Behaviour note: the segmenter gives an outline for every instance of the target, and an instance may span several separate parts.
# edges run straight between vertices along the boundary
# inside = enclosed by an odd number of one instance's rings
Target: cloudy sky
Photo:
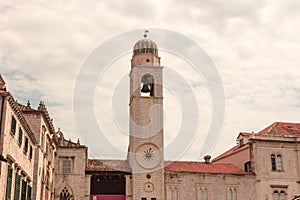
[[[85,140],[85,133],[78,132],[75,123],[72,103],[74,87],[82,65],[92,51],[105,41],[118,34],[141,28],[156,28],[173,30],[191,39],[203,48],[214,63],[223,82],[226,99],[225,119],[222,131],[217,139],[215,147],[206,151],[214,157],[234,145],[237,134],[241,131],[259,131],[275,121],[299,122],[300,104],[300,55],[300,2],[296,0],[285,0],[261,1],[245,0],[237,1],[215,0],[208,1],[200,0],[177,1],[173,0],[159,1],[129,0],[76,1],[68,0],[38,1],[0,0],[0,72],[6,80],[8,89],[19,102],[26,103],[29,98],[33,107],[37,107],[41,98],[47,105],[56,127],[61,127],[66,137],[75,140],[79,137],[88,146],[90,141]],[[122,55],[110,65],[111,73],[101,80],[95,91],[95,113],[110,142],[126,151],[128,143],[126,134],[121,135],[124,127],[116,124],[112,106],[121,102],[113,102],[114,92],[122,79],[129,71],[131,54]],[[160,52],[164,66],[171,66],[190,82],[197,99],[201,125],[191,145],[180,159],[185,160],[201,160],[199,153],[208,129],[212,113],[210,95],[203,78],[191,76],[192,70],[188,63],[170,53]],[[166,88],[165,92],[166,146],[175,138],[180,118],[180,106],[173,91]],[[115,157],[125,158],[125,153]],[[128,98],[123,101],[128,106]]]

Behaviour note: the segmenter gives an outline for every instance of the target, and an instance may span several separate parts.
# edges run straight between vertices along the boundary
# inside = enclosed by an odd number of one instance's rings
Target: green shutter
[[[12,133],[15,133],[16,131],[16,120],[14,116],[12,116],[11,130]]]
[[[22,130],[23,129],[19,128],[19,136],[18,140],[19,144],[22,144],[23,134]]]
[[[6,192],[6,200],[11,200],[11,192],[12,180],[12,176],[13,170],[11,166],[9,164],[8,169],[7,179]]]
[[[26,194],[27,184],[25,180],[23,178],[22,183],[22,189],[21,196],[21,200],[26,200]]]
[[[15,200],[19,200],[20,194],[20,184],[21,176],[20,175],[16,173],[15,184],[14,199]]]
[[[32,186],[28,185],[27,192],[27,200],[31,200],[31,187]]]
[[[28,148],[28,138],[26,136],[25,138],[24,150],[27,154]]]
[[[29,156],[31,160],[32,159],[33,149],[31,145],[30,146]]]

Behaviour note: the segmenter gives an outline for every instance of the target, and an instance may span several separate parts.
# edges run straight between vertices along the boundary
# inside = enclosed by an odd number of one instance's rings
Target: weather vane
[[[145,32],[143,36],[145,37],[143,38],[147,38],[147,34],[149,33],[149,30],[145,30]]]

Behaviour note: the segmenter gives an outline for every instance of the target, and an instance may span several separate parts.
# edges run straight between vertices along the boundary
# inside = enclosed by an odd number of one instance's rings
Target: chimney
[[[211,156],[210,155],[206,155],[205,157],[204,155],[204,159],[206,164],[210,164],[211,162],[210,163]]]

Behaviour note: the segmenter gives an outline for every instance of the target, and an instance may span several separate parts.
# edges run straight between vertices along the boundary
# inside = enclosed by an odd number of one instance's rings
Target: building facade
[[[129,101],[130,119],[130,129],[128,153],[126,160],[120,160],[88,159],[88,148],[80,143],[67,140],[59,128],[56,132],[45,104],[41,101],[37,108],[32,108],[29,102],[25,105],[18,103],[6,89],[4,80],[0,77],[0,199],[13,200],[187,200],[213,200],[217,199],[226,200],[300,200],[300,123],[291,123],[277,122],[257,133],[241,132],[237,138],[237,145],[212,160],[210,156],[205,156],[203,162],[172,161],[164,161],[164,135],[163,122],[163,69],[161,65],[157,45],[145,35],[143,39],[139,40],[134,46],[130,72],[130,97]]]
[[[0,102],[1,108],[0,113],[1,117],[0,128],[0,154],[5,156],[7,162],[0,162],[1,171],[0,172],[0,199],[23,199],[30,198],[35,185],[33,184],[34,176],[35,149],[37,142],[33,132],[26,121],[24,116],[16,101],[15,101],[10,93],[6,91],[4,80],[0,76]]]

